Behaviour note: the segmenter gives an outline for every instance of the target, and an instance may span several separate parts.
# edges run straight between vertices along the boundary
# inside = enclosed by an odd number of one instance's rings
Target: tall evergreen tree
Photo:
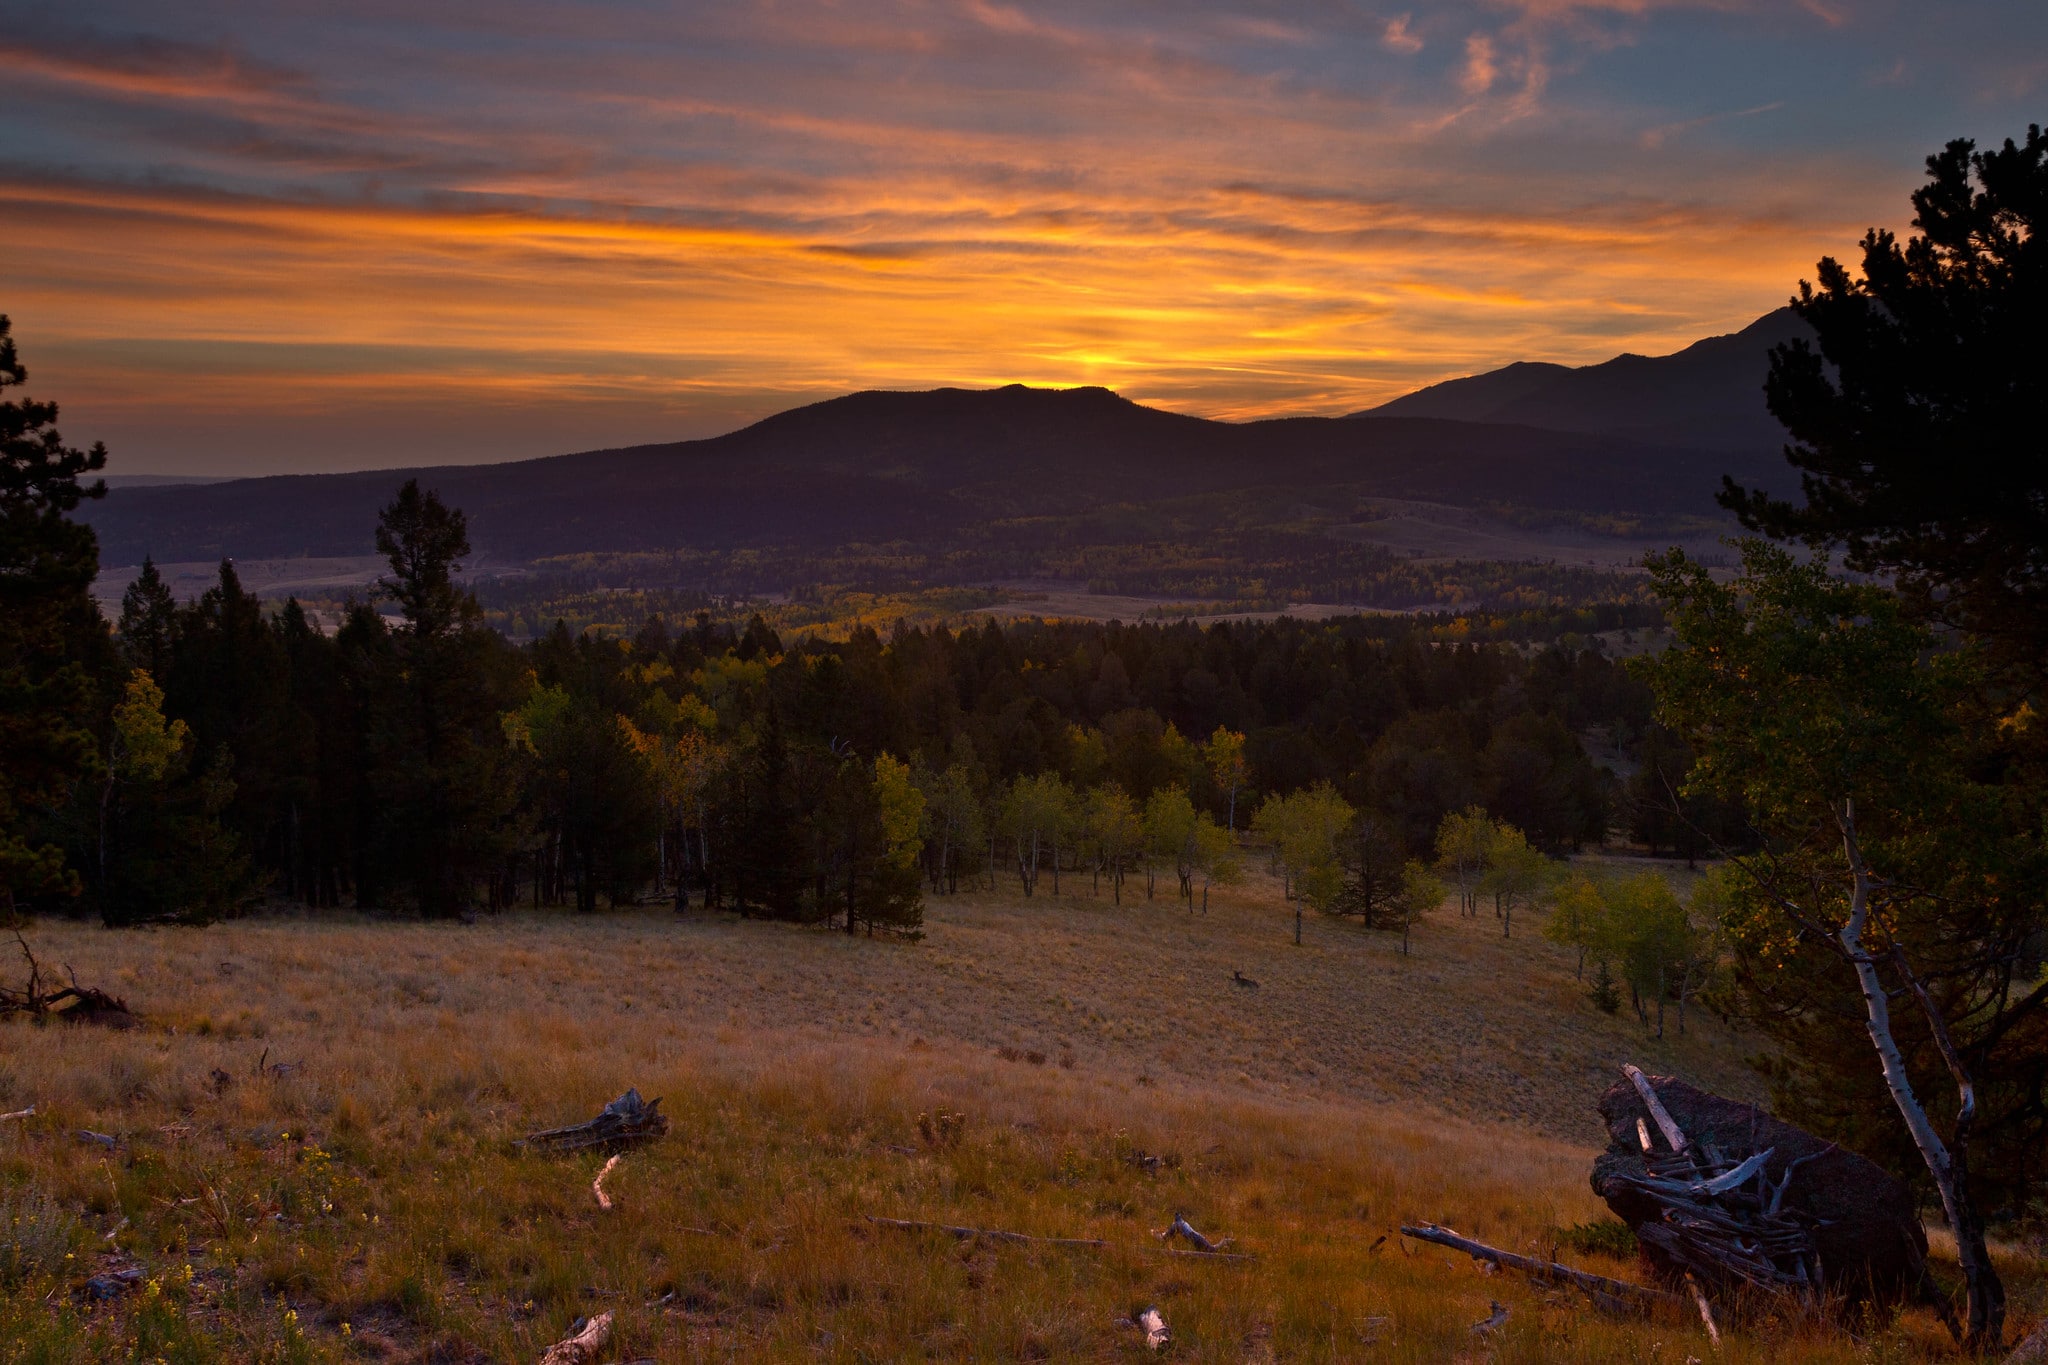
[[[176,624],[176,601],[151,558],[146,555],[140,571],[124,592],[117,632],[123,657],[130,667],[143,669],[160,683],[165,679],[174,641]]]
[[[97,541],[91,529],[69,518],[81,501],[105,495],[104,482],[81,483],[81,477],[105,467],[105,448],[67,448],[56,428],[57,405],[26,398],[0,400],[0,917],[11,918],[21,897],[75,893],[79,882],[46,824],[49,811],[68,796],[73,782],[96,772],[100,762],[92,723],[99,699],[94,676],[110,663],[107,630],[89,591],[98,571]],[[26,382],[7,317],[0,314],[0,393]]]
[[[376,884],[407,888],[425,915],[443,917],[467,912],[478,880],[491,872],[508,849],[512,787],[499,721],[505,702],[494,666],[503,641],[483,626],[477,603],[454,579],[470,549],[464,515],[409,479],[381,514],[375,543],[391,569],[378,588],[400,607],[404,623],[389,637],[397,673],[380,692],[370,721],[378,812],[376,845],[389,865]]]

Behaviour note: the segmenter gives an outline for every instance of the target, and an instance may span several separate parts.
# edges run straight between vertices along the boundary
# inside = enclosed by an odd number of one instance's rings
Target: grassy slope
[[[1478,1274],[1462,1257],[1375,1240],[1420,1217],[1519,1248],[1602,1212],[1584,1184],[1596,1128],[1586,1110],[1621,1058],[1739,1089],[1738,1041],[1707,1025],[1662,1046],[1582,1005],[1560,952],[1445,912],[1404,962],[1389,938],[1313,919],[1301,950],[1271,886],[1257,884],[1192,918],[1169,902],[971,896],[935,903],[928,942],[904,947],[701,915],[516,916],[480,926],[255,922],[202,931],[119,934],[46,924],[31,933],[40,954],[124,994],[153,1021],[144,1031],[0,1029],[0,1107],[39,1106],[0,1134],[8,1206],[0,1211],[0,1359],[532,1359],[580,1313],[617,1309],[622,1336],[606,1359],[1135,1358],[1146,1354],[1115,1320],[1157,1302],[1187,1359],[1708,1359],[1695,1322],[1603,1322],[1573,1298]],[[531,1157],[509,1142],[527,1129],[585,1117],[630,1083],[665,1098],[673,1133],[626,1158],[607,1184],[619,1207],[602,1214],[588,1191],[598,1159]],[[1938,1338],[1917,1316],[1861,1342],[1778,1323],[1732,1341],[1726,1359],[1919,1359]],[[869,1214],[1106,1239],[1102,1251],[970,1244],[870,1227]],[[1249,1264],[1167,1257],[1150,1235],[1177,1212],[1261,1255]],[[119,1308],[85,1306],[74,1291],[88,1271],[119,1261],[150,1276]],[[1497,1297],[1515,1310],[1505,1333],[1483,1348],[1467,1332]],[[939,1110],[966,1115],[957,1143],[928,1143],[916,1119]],[[264,1049],[303,1068],[280,1080],[252,1074]],[[79,1127],[120,1135],[116,1153],[74,1139]],[[1134,1148],[1173,1159],[1156,1174],[1128,1162]],[[1234,968],[1264,983],[1256,994],[1229,985]]]

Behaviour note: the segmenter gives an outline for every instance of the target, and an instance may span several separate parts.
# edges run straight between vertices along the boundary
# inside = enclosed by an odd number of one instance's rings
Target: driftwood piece
[[[1688,1273],[1686,1282],[1696,1304],[1698,1312],[1713,1346],[1718,1349],[1721,1344],[1720,1334],[1708,1300],[1696,1275]]]
[[[1038,1236],[997,1229],[985,1229],[914,1220],[909,1220],[870,1216],[867,1221],[880,1226],[912,1231],[940,1231],[961,1239],[987,1239],[1022,1244],[1039,1244],[1101,1248],[1107,1244],[1099,1239],[1067,1238]]]
[[[1561,1264],[1512,1253],[1464,1237],[1450,1229],[1433,1224],[1402,1225],[1401,1234],[1418,1240],[1442,1245],[1503,1268],[1516,1270],[1540,1281],[1570,1285],[1587,1293],[1604,1309],[1627,1307],[1638,1310],[1657,1305],[1684,1307],[1687,1301],[1669,1292],[1581,1271]]]
[[[1221,1254],[1233,1239],[1227,1238],[1212,1240],[1197,1231],[1186,1219],[1184,1215],[1177,1214],[1168,1228],[1155,1233],[1154,1237],[1164,1240],[1177,1236],[1188,1242],[1199,1254]]]
[[[622,1096],[606,1105],[599,1115],[586,1123],[532,1133],[525,1140],[526,1144],[545,1151],[615,1150],[659,1137],[668,1131],[668,1119],[658,1111],[659,1098],[644,1102],[637,1090],[629,1088]]]
[[[540,1359],[539,1365],[592,1365],[609,1339],[613,1323],[613,1312],[607,1311],[590,1318],[569,1336],[549,1347]]]

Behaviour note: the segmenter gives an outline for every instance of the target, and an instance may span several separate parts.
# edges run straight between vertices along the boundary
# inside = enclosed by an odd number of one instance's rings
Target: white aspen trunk
[[[2003,1342],[2004,1290],[1985,1248],[1982,1225],[1971,1204],[1954,1155],[1940,1137],[1915,1092],[1892,1030],[1888,997],[1873,959],[1862,943],[1875,882],[1861,853],[1854,822],[1853,803],[1846,800],[1836,816],[1852,878],[1850,912],[1837,937],[1855,971],[1866,1008],[1867,1023],[1888,1089],[1935,1183],[1957,1244],[1969,1300],[1969,1330],[1965,1345],[1977,1350],[1996,1350]],[[1949,1042],[1945,1023],[1920,985],[1908,973],[1908,982],[1926,1012],[1959,1092],[1958,1134],[1966,1133],[1975,1113],[1974,1087]]]

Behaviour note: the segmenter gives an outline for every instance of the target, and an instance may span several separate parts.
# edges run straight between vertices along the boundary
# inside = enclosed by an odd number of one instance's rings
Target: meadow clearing
[[[1533,918],[1504,941],[1495,918],[1439,910],[1402,958],[1397,937],[1310,915],[1302,947],[1275,884],[1257,876],[1192,915],[1170,896],[1091,897],[1085,880],[1027,901],[1006,890],[931,899],[923,943],[875,941],[694,911],[526,912],[461,926],[339,916],[262,918],[195,930],[117,931],[43,921],[26,934],[40,959],[128,998],[143,1028],[0,1027],[0,1110],[37,1109],[1,1126],[0,1358],[29,1361],[534,1360],[581,1315],[616,1313],[610,1360],[1149,1359],[1131,1316],[1156,1304],[1172,1330],[1175,1360],[1918,1360],[1949,1355],[1942,1329],[1918,1310],[1855,1332],[1770,1317],[1737,1326],[1715,1354],[1696,1319],[1604,1320],[1575,1295],[1539,1288],[1397,1235],[1401,1221],[1434,1220],[1503,1246],[1546,1251],[1605,1213],[1585,1182],[1600,1130],[1590,1106],[1624,1060],[1743,1096],[1757,1093],[1740,1057],[1754,1045],[1700,1011],[1663,1041],[1587,1006],[1567,953],[1538,939]],[[513,1145],[527,1131],[586,1118],[629,1085],[662,1099],[671,1133],[626,1155],[607,1181],[609,1212],[591,1194],[600,1156],[547,1157]],[[1102,1247],[1009,1244],[886,1228],[877,1216],[1102,1240]],[[1256,1260],[1174,1256],[1152,1235],[1178,1214]],[[2007,1255],[2019,1329],[2043,1309],[2036,1260]],[[132,1288],[97,1303],[80,1287],[116,1269],[140,1270]],[[1562,1259],[1624,1277],[1634,1266],[1581,1247]],[[1504,1328],[1474,1337],[1494,1300],[1511,1310]]]

